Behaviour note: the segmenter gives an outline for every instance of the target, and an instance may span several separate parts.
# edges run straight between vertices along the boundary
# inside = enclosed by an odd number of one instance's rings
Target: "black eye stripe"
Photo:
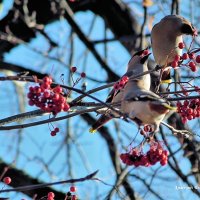
[[[143,50],[137,52],[132,56],[139,55],[137,56],[143,55],[141,54],[145,51]]]

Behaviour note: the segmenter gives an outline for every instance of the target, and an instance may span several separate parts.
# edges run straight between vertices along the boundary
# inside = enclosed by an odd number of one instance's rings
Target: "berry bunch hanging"
[[[194,52],[190,52],[188,51],[187,53],[183,53],[182,56],[176,55],[175,55],[174,59],[171,63],[172,68],[177,68],[181,66],[181,65],[184,66],[188,67],[192,72],[196,72],[197,70],[197,64],[200,63],[200,55],[198,55],[196,56]],[[183,49],[185,46],[183,42],[181,42],[179,43],[177,48]],[[184,61],[185,63],[182,62]]]
[[[190,100],[185,100],[182,104],[181,102],[177,102],[177,111],[180,115],[182,119],[182,122],[185,123],[189,120],[190,120],[200,117],[200,100],[198,99],[192,99]]]
[[[43,78],[41,84],[40,82],[39,86],[30,87],[27,96],[29,100],[29,104],[30,106],[34,106],[34,105],[38,107],[42,110],[47,112],[51,112],[55,115],[62,111],[68,111],[70,107],[66,100],[66,99],[63,95],[63,89],[59,85],[53,88],[51,87],[52,79],[51,77],[47,76]]]
[[[155,141],[150,144],[150,148],[146,153],[143,153],[142,148],[135,148],[131,149],[128,153],[122,153],[120,156],[120,158],[124,164],[131,166],[136,166],[134,167],[143,166],[148,167],[154,165],[158,162],[163,166],[167,164],[168,160],[168,151],[163,149],[163,147],[161,143],[159,142],[155,142]]]

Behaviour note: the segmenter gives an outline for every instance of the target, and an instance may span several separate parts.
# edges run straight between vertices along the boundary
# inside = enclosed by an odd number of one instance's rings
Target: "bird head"
[[[133,55],[130,60],[128,64],[129,65],[140,64],[144,64],[147,60],[149,56],[151,53],[149,53],[148,49],[150,48],[148,47],[140,51],[138,51],[134,54]]]
[[[147,61],[149,56],[151,53],[149,53],[145,55],[141,58],[140,63],[143,64]]]
[[[174,33],[173,34],[177,33],[177,35],[181,35],[185,34],[190,35],[195,35],[195,36],[197,35],[197,31],[190,21],[189,21],[183,17],[178,15],[169,15],[165,17],[161,20],[163,24],[164,24],[166,28],[167,26],[167,29],[171,30],[170,32]]]
[[[190,23],[189,24],[187,23],[183,23],[181,27],[181,32],[184,34],[197,36],[197,31],[195,27]]]

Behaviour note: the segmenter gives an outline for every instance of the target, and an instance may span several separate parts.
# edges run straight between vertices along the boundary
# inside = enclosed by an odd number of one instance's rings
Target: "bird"
[[[136,123],[138,126],[145,125],[152,125],[154,126],[153,130],[155,130],[152,132],[158,132],[160,123],[161,123],[167,113],[171,110],[176,110],[176,107],[172,107],[168,101],[160,97],[160,96],[153,92],[149,90],[138,88],[135,87],[135,83],[134,80],[129,80],[124,89],[122,101],[121,106],[121,110],[124,114],[126,116]],[[134,93],[133,91],[132,93],[133,89],[134,87]]]
[[[184,34],[189,35],[196,35],[197,32],[195,28],[190,21],[189,21],[183,17],[178,15],[168,15],[163,18],[158,23],[153,26],[151,33],[151,38],[152,50],[155,61],[159,66],[163,67],[161,74],[161,83],[169,83],[171,82],[170,69],[169,67],[171,63],[174,59],[176,55],[182,56],[181,55],[182,53],[182,49],[178,48],[177,48],[179,43],[184,41],[183,40],[183,36]]]
[[[122,77],[123,80],[123,77],[130,77],[148,71],[147,62],[148,58],[151,53],[148,52],[147,48],[133,54],[133,55],[128,63],[127,70],[126,72]],[[93,124],[89,131],[89,132],[94,133],[107,122],[114,118],[120,118],[119,114],[118,114],[114,112],[109,109],[107,109],[105,113],[101,115],[97,121]],[[113,88],[106,99],[106,103],[111,103],[121,102],[123,95],[123,87],[117,91]],[[150,88],[150,74],[146,74],[135,79],[135,87],[139,87],[143,89],[149,90]],[[116,107],[120,110],[121,104]]]

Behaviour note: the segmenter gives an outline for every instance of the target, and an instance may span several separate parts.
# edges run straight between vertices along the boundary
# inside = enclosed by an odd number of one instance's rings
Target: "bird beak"
[[[147,60],[149,56],[151,53],[150,53],[146,55],[141,58],[141,63],[144,64]]]

